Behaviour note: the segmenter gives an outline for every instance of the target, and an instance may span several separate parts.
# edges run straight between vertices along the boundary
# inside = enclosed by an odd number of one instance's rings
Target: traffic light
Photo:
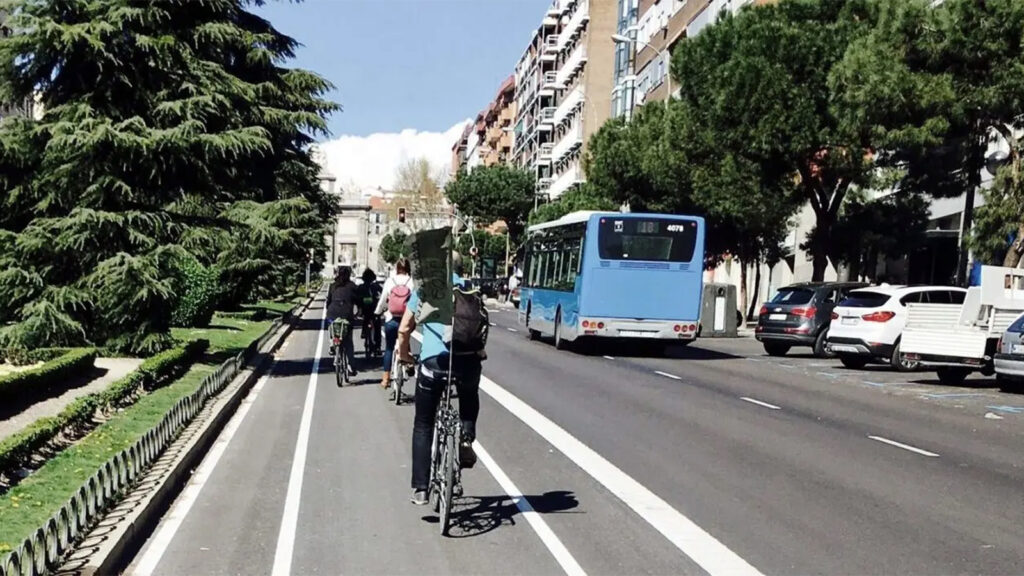
[[[406,221],[406,210],[404,207],[400,207],[399,209],[398,207],[398,219],[399,223],[403,223],[403,225]]]

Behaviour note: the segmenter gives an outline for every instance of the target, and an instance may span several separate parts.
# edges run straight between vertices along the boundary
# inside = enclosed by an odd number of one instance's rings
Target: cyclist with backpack
[[[427,505],[430,472],[431,444],[435,418],[439,402],[448,383],[446,375],[450,368],[457,388],[463,435],[459,447],[459,459],[463,468],[473,468],[477,459],[472,444],[476,436],[476,423],[479,412],[479,386],[489,321],[483,300],[478,291],[465,292],[467,284],[462,278],[462,259],[456,251],[452,255],[455,304],[451,325],[428,321],[418,326],[422,336],[416,394],[412,449],[412,502],[417,505]],[[413,330],[417,328],[416,317],[419,305],[419,294],[414,292],[403,316],[399,330],[399,353],[402,361],[413,362],[409,350],[409,339]],[[446,340],[446,333],[450,333],[450,347]]]
[[[395,264],[395,273],[386,280],[375,310],[376,315],[384,315],[386,321],[384,325],[385,339],[385,350],[383,356],[383,372],[381,384],[382,388],[389,388],[394,353],[400,322],[405,312],[415,285],[410,275],[410,264],[407,258],[400,258]]]
[[[380,336],[381,328],[380,315],[374,311],[381,295],[381,288],[376,282],[376,275],[370,268],[366,268],[362,275],[362,283],[358,288],[359,307],[362,318],[362,328],[364,340],[367,344],[366,348],[367,358],[371,352],[380,353]]]

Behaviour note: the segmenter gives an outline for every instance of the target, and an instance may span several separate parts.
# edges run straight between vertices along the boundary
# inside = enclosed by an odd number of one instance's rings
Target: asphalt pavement
[[[457,503],[451,537],[442,537],[432,510],[409,503],[412,405],[394,406],[378,385],[379,367],[362,371],[353,386],[338,388],[321,338],[322,301],[317,301],[290,337],[268,376],[258,384],[128,570],[140,574],[628,574],[820,573],[837,574],[1024,574],[1024,397],[1001,393],[987,380],[971,379],[961,388],[940,387],[929,374],[897,374],[886,369],[844,370],[838,362],[797,355],[780,359],[766,357],[753,339],[704,340],[660,358],[619,345],[588,353],[555,350],[549,343],[528,340],[513,311],[495,309],[482,386],[477,467],[463,473],[464,497]]]

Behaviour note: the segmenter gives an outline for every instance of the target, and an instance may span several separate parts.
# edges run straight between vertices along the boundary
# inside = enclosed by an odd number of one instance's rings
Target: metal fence
[[[239,354],[221,364],[216,371],[204,379],[198,390],[178,401],[156,426],[143,435],[136,443],[108,460],[48,521],[0,562],[0,576],[33,576],[45,574],[59,566],[64,556],[92,527],[109,507],[120,500],[120,496],[132,487],[201,410],[209,399],[223,390],[291,315],[276,320],[263,336]]]

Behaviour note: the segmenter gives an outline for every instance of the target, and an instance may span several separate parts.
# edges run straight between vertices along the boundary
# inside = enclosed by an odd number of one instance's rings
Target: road
[[[412,405],[394,406],[377,384],[379,371],[361,372],[356,386],[337,389],[328,362],[317,362],[323,303],[317,301],[291,336],[269,375],[258,384],[129,569],[142,574],[618,574],[763,573],[925,574],[1024,573],[1024,413],[1022,398],[986,389],[987,381],[970,380],[964,389],[940,388],[926,375],[900,375],[882,370],[844,371],[836,363],[803,357],[768,359],[751,339],[702,341],[664,358],[653,358],[616,348],[589,355],[556,351],[549,343],[529,341],[517,327],[513,311],[494,311],[483,385],[477,468],[464,473],[465,498],[458,504],[452,537],[442,538],[429,508],[410,505],[409,470]]]

